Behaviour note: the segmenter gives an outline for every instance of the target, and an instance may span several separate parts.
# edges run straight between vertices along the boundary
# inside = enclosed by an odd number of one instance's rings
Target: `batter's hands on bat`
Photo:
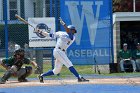
[[[65,23],[60,16],[59,19],[60,22],[64,27]]]
[[[33,32],[36,33],[39,31],[36,29],[34,29]]]
[[[35,33],[39,32],[37,33],[42,33],[42,30],[36,29],[35,28],[33,32]]]

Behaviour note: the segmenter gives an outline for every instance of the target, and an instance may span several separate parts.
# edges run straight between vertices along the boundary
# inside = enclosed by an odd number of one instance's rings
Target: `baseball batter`
[[[67,48],[74,42],[75,38],[74,34],[77,32],[74,26],[72,25],[67,26],[64,21],[60,18],[60,20],[59,18],[60,22],[64,27],[66,31],[67,32],[59,31],[53,34],[41,31],[42,30],[35,30],[39,33],[45,36],[48,36],[53,38],[57,38],[57,42],[53,52],[55,59],[56,57],[54,69],[40,75],[39,74],[39,79],[42,84],[44,82],[43,79],[44,76],[48,76],[52,75],[59,74],[63,65],[64,64],[70,71],[72,73],[77,77],[78,81],[79,82],[83,82],[88,81],[90,80],[87,80],[79,75],[75,68],[74,68],[72,63],[67,56],[66,53]]]

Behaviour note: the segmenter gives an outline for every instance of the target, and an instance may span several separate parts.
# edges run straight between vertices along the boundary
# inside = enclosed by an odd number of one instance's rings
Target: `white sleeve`
[[[60,37],[60,32],[58,31],[59,32],[52,33],[42,32],[42,35],[53,38],[57,38]]]
[[[55,37],[59,38],[60,36],[60,32],[59,31],[55,33]]]
[[[49,36],[50,33],[45,32],[41,32],[42,35],[49,37],[50,35]]]

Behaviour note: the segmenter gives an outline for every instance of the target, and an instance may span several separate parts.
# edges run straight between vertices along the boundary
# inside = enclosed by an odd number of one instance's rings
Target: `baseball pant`
[[[53,71],[54,74],[58,74],[60,72],[63,65],[63,64],[68,68],[72,66],[73,66],[72,62],[70,61],[65,52],[59,49],[55,48],[53,52],[54,54],[55,59],[56,57],[55,64]]]
[[[121,71],[125,71],[124,66],[124,62],[126,62],[122,59],[120,62],[120,65]],[[133,67],[133,71],[136,71],[136,65],[134,60],[130,60],[131,63]]]

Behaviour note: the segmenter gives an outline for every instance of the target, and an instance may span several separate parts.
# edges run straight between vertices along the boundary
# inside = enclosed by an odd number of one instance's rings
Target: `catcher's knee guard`
[[[26,71],[27,74],[31,74],[32,72],[32,67],[31,66],[27,66],[25,67]]]
[[[1,77],[0,84],[4,84],[6,81],[7,80],[11,77],[12,73],[11,69],[10,71],[9,69],[8,72],[7,70],[2,78]]]
[[[16,71],[18,70],[16,65],[13,65],[10,70],[12,71],[12,73],[18,72]]]
[[[24,79],[29,76],[31,73],[32,75],[32,67],[31,66],[27,66],[25,67],[26,73],[19,77],[18,80],[18,81],[22,82],[26,82],[28,80]]]
[[[25,67],[26,71],[25,75],[26,77],[29,76],[31,73],[32,75],[32,67],[31,66],[27,66]]]

